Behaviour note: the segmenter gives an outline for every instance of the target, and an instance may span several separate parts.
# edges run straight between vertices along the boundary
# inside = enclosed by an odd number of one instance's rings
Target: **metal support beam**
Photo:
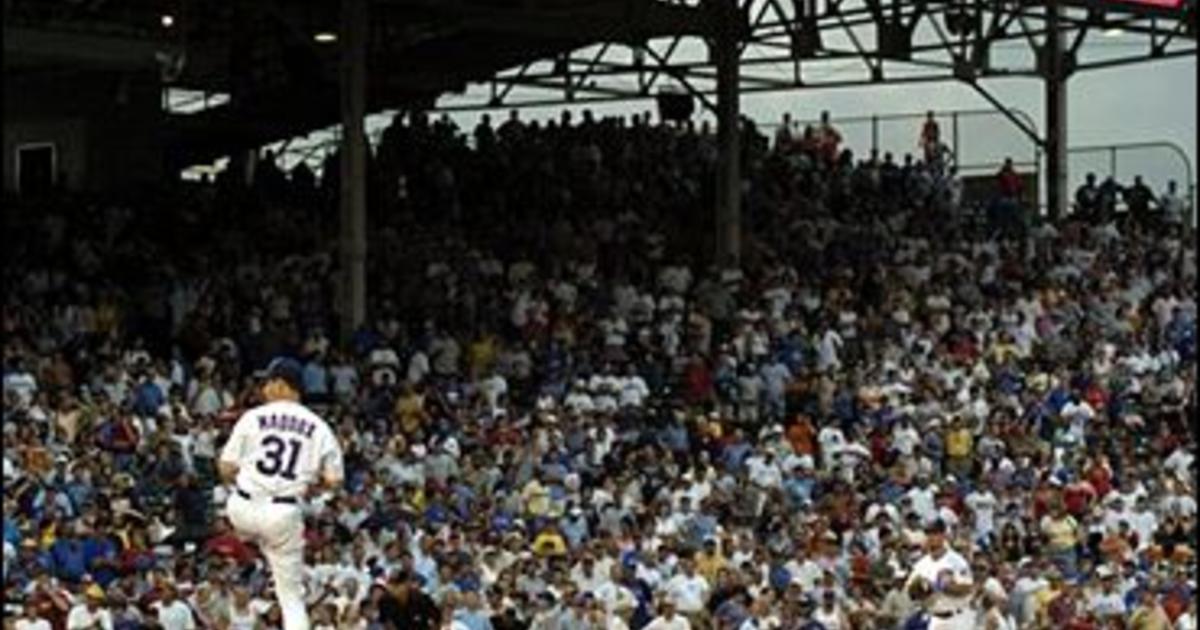
[[[1060,11],[1059,0],[1050,0],[1046,7],[1046,34],[1044,44],[1045,60],[1043,66],[1045,90],[1045,129],[1047,210],[1051,220],[1056,220],[1066,215],[1068,192],[1067,141],[1068,116],[1067,111],[1067,83],[1069,72],[1065,66],[1064,35],[1060,26]]]
[[[965,82],[975,90],[992,105],[995,110],[1004,116],[1018,128],[1023,134],[1040,148],[1045,148],[1045,140],[1039,136],[1035,123],[1024,112],[1011,108],[980,84],[977,80],[972,79]],[[955,148],[955,154],[959,153]]]
[[[716,235],[715,262],[721,269],[736,269],[740,267],[741,249],[741,199],[739,97],[739,49],[735,27],[737,8],[736,0],[713,0],[714,15],[719,21],[716,29],[717,35],[710,43],[717,70],[717,125],[718,158],[716,190]]]
[[[341,32],[340,103],[342,123],[342,140],[340,162],[340,236],[341,280],[339,305],[340,337],[344,344],[349,341],[355,329],[366,320],[366,157],[367,145],[364,129],[366,102],[366,54],[368,30],[368,3],[360,0],[341,0]]]

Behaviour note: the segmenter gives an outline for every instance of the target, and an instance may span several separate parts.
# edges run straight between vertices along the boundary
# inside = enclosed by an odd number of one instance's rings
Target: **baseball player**
[[[265,403],[247,411],[239,418],[220,456],[219,469],[224,482],[234,484],[227,503],[227,515],[235,529],[244,537],[258,544],[270,567],[286,630],[309,630],[310,625],[305,603],[302,579],[304,542],[304,527],[301,502],[312,491],[335,490],[343,483],[343,454],[334,432],[327,423],[300,403],[302,388],[302,367],[297,361],[281,357],[268,366],[262,392]]]
[[[971,630],[976,627],[976,615],[971,603],[974,587],[970,566],[963,556],[949,546],[946,540],[947,527],[940,518],[926,526],[926,539],[927,553],[917,560],[906,582],[906,587],[911,592],[920,592],[924,600],[924,606],[928,613],[928,630]]]

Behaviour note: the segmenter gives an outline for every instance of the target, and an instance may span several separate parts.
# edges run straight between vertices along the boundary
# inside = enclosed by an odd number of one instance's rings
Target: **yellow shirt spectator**
[[[1042,532],[1046,535],[1049,548],[1054,551],[1064,551],[1071,548],[1077,543],[1078,525],[1073,517],[1065,513],[1058,516],[1048,515],[1043,518],[1041,525]]]
[[[946,436],[946,442],[945,446],[947,456],[953,458],[965,458],[970,456],[973,444],[973,437],[970,431],[965,427],[951,428]]]
[[[423,426],[426,414],[424,408],[424,396],[410,389],[406,391],[397,399],[394,409],[394,414],[404,434],[412,435]]]
[[[1035,592],[1032,598],[1035,617],[1039,621],[1044,623],[1048,618],[1049,606],[1052,601],[1060,595],[1060,588],[1048,587]]]
[[[535,539],[532,545],[532,549],[533,553],[541,557],[552,556],[562,556],[567,554],[567,545],[562,535],[552,529],[548,528],[542,531]]]
[[[714,550],[712,552],[704,551],[696,552],[695,561],[698,573],[704,577],[711,583],[715,583],[719,572],[727,566],[727,561],[718,551]]]
[[[97,307],[95,313],[95,324],[97,332],[103,334],[109,333],[117,329],[119,325],[121,316],[118,307],[114,304],[110,302],[104,302]]]
[[[550,509],[550,495],[549,490],[536,479],[532,479],[525,486],[522,491],[522,500],[527,514],[535,517],[547,515]]]
[[[468,351],[468,358],[471,374],[476,375],[484,374],[495,362],[497,354],[497,348],[494,336],[488,335],[479,339],[472,343]]]
[[[1019,355],[1019,349],[1015,344],[1006,342],[996,342],[990,349],[990,354],[992,359],[999,363],[1007,363],[1010,359]]]

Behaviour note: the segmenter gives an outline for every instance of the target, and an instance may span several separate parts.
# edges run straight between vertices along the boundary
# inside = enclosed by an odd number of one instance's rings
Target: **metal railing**
[[[951,162],[963,177],[989,175],[998,172],[1006,159],[1012,159],[1014,167],[1020,172],[1036,174],[1040,179],[1042,154],[1038,147],[1002,113],[993,109],[932,111],[939,128],[941,142],[949,149]],[[831,116],[830,121],[843,137],[843,145],[854,151],[857,157],[865,157],[871,150],[882,154],[891,152],[899,163],[907,152],[921,158],[920,134],[929,111],[863,116],[839,117]],[[1036,132],[1037,122],[1024,110],[1014,109],[1010,112]],[[793,120],[793,137],[798,137],[807,125],[818,126],[820,120]],[[758,124],[760,129],[774,137],[782,121]],[[986,134],[988,142],[973,141]]]
[[[1085,182],[1087,174],[1094,173],[1099,181],[1109,176],[1121,184],[1130,184],[1135,176],[1141,176],[1146,184],[1157,194],[1162,194],[1167,188],[1167,183],[1172,180],[1183,184],[1177,193],[1186,199],[1190,221],[1186,222],[1194,230],[1197,222],[1196,184],[1192,161],[1185,150],[1174,142],[1155,141],[1072,147],[1068,149],[1068,171],[1072,184],[1071,191]]]
[[[1096,173],[1100,180],[1109,175],[1124,185],[1131,183],[1138,174],[1156,194],[1163,194],[1167,181],[1174,180],[1182,184],[1177,193],[1186,199],[1192,229],[1197,225],[1197,196],[1195,171],[1186,151],[1174,142],[1156,141],[1079,146],[1068,148],[1069,190],[1063,192],[1070,198],[1089,172]],[[982,175],[997,172],[1006,158],[1011,158],[1018,171],[1035,174],[1041,184],[1043,155],[1039,147],[995,109],[975,110],[934,111],[934,118],[939,124],[942,140],[950,148],[960,176]],[[918,153],[920,132],[927,112],[848,117],[831,117],[831,122],[842,134],[845,146],[865,155],[864,149],[897,154]],[[1028,113],[1014,108],[1011,112],[1036,133],[1038,125]],[[819,126],[820,120],[794,120],[793,138],[808,125]],[[987,124],[987,142],[973,141],[979,137],[970,127]],[[781,122],[758,123],[759,128],[773,136]],[[1039,186],[1038,210],[1044,215],[1046,208],[1044,186]],[[1010,129],[1009,133],[998,133],[998,129]]]

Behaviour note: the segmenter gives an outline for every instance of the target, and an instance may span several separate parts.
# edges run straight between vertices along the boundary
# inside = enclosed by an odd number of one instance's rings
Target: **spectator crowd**
[[[18,630],[278,629],[280,617],[261,556],[230,532],[213,463],[232,424],[256,399],[256,370],[283,354],[304,362],[305,401],[335,426],[346,452],[346,491],[306,503],[306,584],[315,628],[487,630],[1025,628],[1196,628],[1196,246],[1175,220],[1140,220],[1166,207],[1132,185],[1125,215],[1085,185],[1070,218],[1007,230],[976,219],[927,122],[916,157],[854,156],[829,120],[795,132],[788,123],[770,140],[743,122],[745,254],[737,272],[707,266],[716,148],[708,128],[565,114],[556,122],[482,121],[468,137],[446,119],[397,118],[371,157],[369,319],[347,343],[337,343],[336,168],[284,174],[267,158],[249,188],[230,181],[118,200],[72,197],[6,200],[3,399],[3,578],[6,628]]]

